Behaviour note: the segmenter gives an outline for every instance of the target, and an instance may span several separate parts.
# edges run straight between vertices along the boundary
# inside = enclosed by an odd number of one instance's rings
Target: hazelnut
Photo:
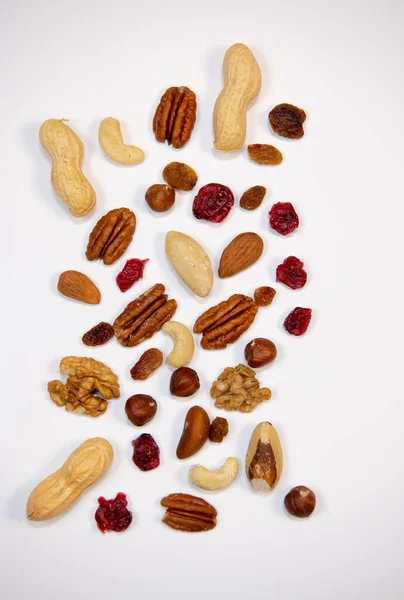
[[[244,354],[248,365],[252,368],[258,368],[266,365],[272,362],[277,357],[277,350],[275,344],[271,341],[265,338],[255,338],[246,345]]]
[[[316,496],[310,489],[305,486],[296,486],[285,496],[284,503],[287,512],[293,516],[300,518],[306,518],[310,516],[314,510],[316,505]]]
[[[192,369],[188,367],[181,367],[173,372],[170,381],[170,391],[172,395],[179,397],[188,397],[192,395],[199,389],[200,385],[199,378],[196,372]]]
[[[175,201],[175,192],[173,188],[168,185],[162,184],[154,184],[148,188],[145,194],[145,198],[147,203],[152,210],[156,212],[164,212],[170,209],[173,205]]]
[[[128,398],[125,405],[125,409],[128,419],[136,426],[140,427],[152,420],[156,413],[157,409],[157,403],[151,396],[143,394],[136,394]]]

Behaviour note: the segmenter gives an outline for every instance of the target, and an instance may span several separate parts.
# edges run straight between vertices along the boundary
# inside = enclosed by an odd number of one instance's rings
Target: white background
[[[5,599],[108,598],[182,599],[267,597],[277,599],[397,599],[403,597],[403,479],[402,306],[403,148],[403,5],[399,0],[322,2],[316,1],[143,2],[127,0],[58,3],[52,0],[3,2],[1,20],[1,266],[2,338],[1,385],[1,590]],[[146,347],[157,346],[167,355],[172,341],[162,332],[140,347],[126,350],[114,340],[92,351],[81,344],[81,335],[100,320],[112,321],[131,299],[159,280],[180,305],[175,318],[190,326],[202,311],[235,292],[251,294],[257,285],[276,285],[277,295],[272,307],[261,311],[253,326],[238,343],[216,354],[197,349],[192,365],[200,374],[202,389],[189,401],[175,399],[168,394],[169,367],[165,365],[147,383],[134,383],[128,371]],[[171,492],[194,492],[187,480],[188,467],[196,461],[215,469],[231,454],[243,461],[253,426],[268,419],[278,428],[285,455],[284,474],[276,490],[268,498],[253,494],[242,469],[234,485],[223,493],[201,495],[213,503],[219,514],[217,529],[204,535],[180,534],[161,524],[160,498]],[[231,432],[221,447],[207,444],[197,456],[181,463],[174,457],[186,410],[196,402],[206,408],[212,418],[219,413],[209,396],[209,385],[225,366],[241,362],[245,343],[261,334],[278,345],[279,359],[258,377],[273,390],[273,399],[250,415],[228,414]],[[248,114],[247,142],[274,143],[285,155],[279,167],[260,167],[249,161],[245,150],[226,157],[212,151],[212,109],[222,84],[222,61],[226,48],[239,40],[251,46],[261,66],[264,87]],[[216,267],[223,247],[240,231],[256,230],[265,240],[265,252],[258,265],[230,280],[216,280],[211,297],[198,301],[179,281],[164,256],[164,234],[170,228],[188,232],[205,245]],[[105,436],[114,446],[115,460],[105,479],[86,492],[69,513],[52,522],[33,524],[25,520],[25,502],[33,486],[61,465],[73,449],[90,436]],[[269,189],[261,209],[247,214],[236,206],[220,227],[194,220],[191,209],[194,193],[179,193],[173,210],[161,216],[149,211],[143,198],[146,187],[161,180],[161,170],[170,160],[189,162],[199,173],[197,188],[214,180],[231,186],[237,200],[246,188],[260,183]],[[66,117],[85,144],[84,170],[98,194],[94,213],[76,223],[55,195],[50,183],[50,160],[37,141],[40,124],[49,117]],[[90,355],[107,363],[120,377],[122,394],[99,420],[69,414],[49,401],[46,382],[59,376],[58,361],[69,354]],[[188,85],[198,96],[198,119],[190,143],[180,152],[155,141],[150,123],[161,94],[171,85]],[[123,258],[111,267],[86,261],[84,253],[89,232],[105,211],[122,206],[133,208],[138,220],[134,241]],[[162,464],[156,471],[142,474],[131,462],[131,440],[141,433],[127,421],[124,411],[125,398],[137,392],[151,393],[159,403],[158,415],[144,430],[154,434],[162,450]],[[121,120],[124,137],[144,149],[147,158],[141,166],[122,168],[108,161],[98,144],[97,131],[101,118],[111,115]],[[99,494],[111,498],[120,490],[128,495],[135,520],[125,534],[100,534],[93,518]],[[279,102],[291,102],[307,110],[306,137],[296,142],[275,137],[268,126],[267,113]],[[90,307],[64,298],[55,290],[59,272],[73,268],[87,273],[102,290],[102,304]],[[294,521],[283,509],[283,496],[298,483],[311,487],[317,493],[318,509],[308,521]],[[294,235],[284,239],[269,230],[267,213],[273,202],[293,201],[302,224]],[[274,269],[288,254],[303,258],[309,276],[305,289],[295,292],[274,283]],[[123,296],[113,280],[128,257],[150,258],[143,280]],[[314,308],[310,331],[301,338],[288,337],[281,325],[289,310],[300,305]]]

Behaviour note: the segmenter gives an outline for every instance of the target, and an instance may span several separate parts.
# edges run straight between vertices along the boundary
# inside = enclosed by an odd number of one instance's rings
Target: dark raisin
[[[240,200],[240,207],[246,210],[250,211],[254,210],[260,206],[265,196],[266,192],[266,187],[258,185],[250,188],[245,191],[242,196]]]
[[[305,111],[291,104],[284,103],[276,106],[269,112],[269,121],[274,132],[283,137],[291,139],[298,139],[304,136],[303,124],[306,119],[306,115]]]
[[[216,417],[212,422],[210,426],[209,437],[210,441],[217,443],[221,443],[226,436],[227,436],[229,431],[229,427],[227,419],[220,417]]]
[[[280,202],[275,204],[274,204],[269,212],[270,222],[270,227],[283,236],[287,235],[294,231],[299,225],[299,218],[293,206],[289,201],[284,203]]]
[[[284,326],[287,331],[291,334],[295,336],[300,336],[306,332],[310,323],[312,314],[312,309],[306,308],[296,307],[286,318],[284,322]]]
[[[294,290],[303,288],[307,280],[307,274],[303,267],[304,267],[304,263],[293,255],[284,260],[282,264],[277,267],[276,272],[276,280],[284,284]]]
[[[133,451],[133,455],[132,460],[141,471],[148,471],[154,469],[160,465],[160,451],[158,446],[153,437],[149,434],[146,433],[139,436],[139,437],[132,441]]]
[[[227,217],[234,203],[234,197],[232,191],[225,185],[215,183],[211,183],[202,187],[199,191],[193,202],[193,214],[198,219],[203,219],[215,223],[220,223]]]
[[[122,293],[131,288],[133,284],[143,278],[143,274],[145,266],[149,259],[129,259],[120,273],[117,275],[116,280],[118,286]]]
[[[85,345],[90,346],[97,346],[102,345],[109,341],[114,335],[114,331],[112,327],[109,323],[101,322],[95,326],[83,335],[82,340]]]
[[[106,500],[103,496],[98,498],[99,506],[95,513],[95,518],[98,527],[102,533],[109,531],[122,532],[128,528],[132,521],[132,513],[127,508],[128,502],[124,493],[118,493],[115,499]]]

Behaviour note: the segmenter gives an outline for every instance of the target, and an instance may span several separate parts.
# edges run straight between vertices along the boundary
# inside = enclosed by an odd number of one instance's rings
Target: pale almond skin
[[[101,300],[101,295],[96,285],[92,282],[90,278],[80,272],[72,270],[68,270],[60,274],[57,287],[60,293],[67,297],[89,304],[99,304]]]
[[[41,144],[48,153],[52,159],[51,182],[56,193],[67,205],[73,217],[81,217],[89,213],[95,205],[96,197],[94,190],[82,171],[81,167],[84,154],[84,145],[72,129],[60,119],[49,119],[42,124],[39,134]]]
[[[276,430],[270,422],[262,422],[257,425],[253,432],[248,449],[246,457],[246,471],[247,477],[254,491],[263,492],[269,492],[275,488],[281,476],[283,469],[283,453],[278,434]]]
[[[220,278],[225,278],[233,276],[250,267],[261,257],[264,246],[262,238],[258,234],[251,232],[248,232],[237,235],[228,245],[223,252],[220,261],[218,273]]]
[[[214,277],[210,259],[203,247],[191,237],[183,233],[175,231],[169,231],[166,236],[166,241],[165,248],[167,256],[178,275],[188,288],[199,297],[207,297],[212,289]]]
[[[213,121],[215,138],[214,146],[217,150],[225,152],[233,152],[238,150],[244,145],[246,134],[246,116],[247,108],[258,95],[261,88],[261,73],[260,68],[251,50],[245,44],[237,43],[228,49],[225,55],[223,64],[224,86],[215,103]]]
[[[145,157],[143,150],[133,145],[128,145],[124,143],[121,131],[120,123],[116,118],[108,117],[102,120],[99,127],[99,141],[102,148],[108,157],[115,162],[124,165],[135,165],[141,163]]]
[[[99,480],[109,468],[113,458],[113,448],[107,440],[98,437],[89,439],[72,452],[62,467],[38,484],[31,493],[27,501],[26,512],[28,518],[33,521],[42,521],[51,519],[65,512],[81,495],[85,490]]]

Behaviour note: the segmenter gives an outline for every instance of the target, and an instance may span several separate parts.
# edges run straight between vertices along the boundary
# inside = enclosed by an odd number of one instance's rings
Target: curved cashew
[[[167,363],[174,368],[178,368],[187,365],[192,359],[194,352],[194,339],[189,329],[181,323],[173,321],[168,321],[163,325],[162,329],[172,337],[174,342],[174,348],[167,358]]]
[[[99,130],[99,138],[100,144],[104,151],[110,159],[120,164],[127,165],[132,165],[140,163],[143,161],[145,156],[143,151],[138,147],[130,145],[126,145],[123,141],[120,125],[120,122],[116,119],[111,117],[107,117],[100,123]]]
[[[189,473],[189,480],[197,486],[205,490],[221,490],[230,486],[235,479],[238,473],[238,463],[237,459],[233,457],[229,457],[223,465],[223,466],[216,470],[209,470],[200,465],[195,465],[190,468]]]

